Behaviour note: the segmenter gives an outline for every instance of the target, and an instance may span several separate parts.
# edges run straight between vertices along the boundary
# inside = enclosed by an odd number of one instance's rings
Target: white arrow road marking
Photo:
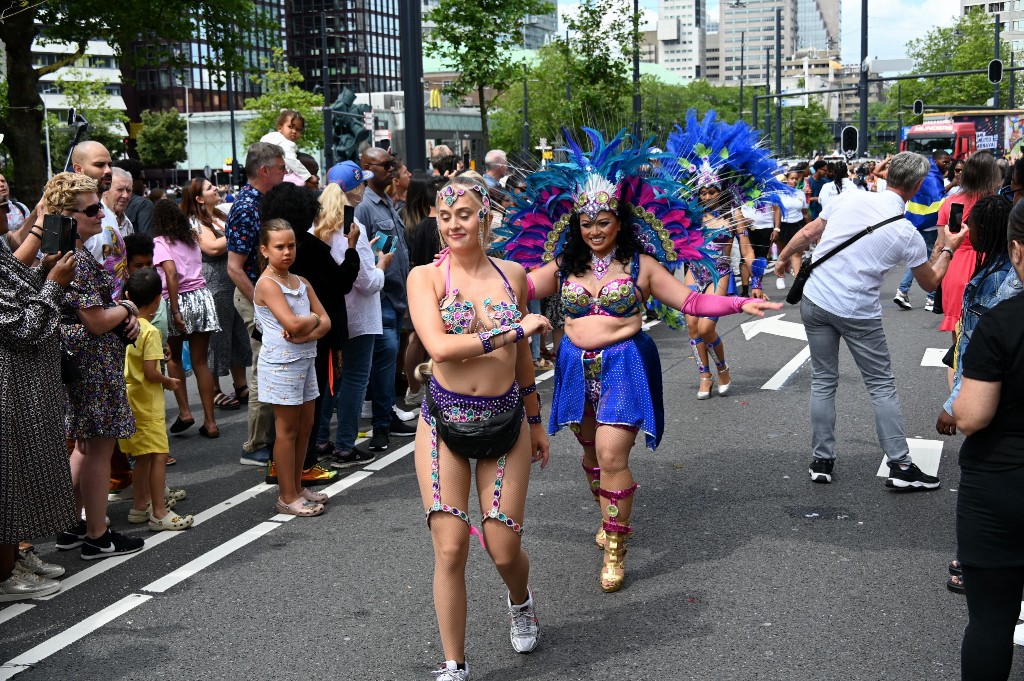
[[[802,323],[783,321],[785,314],[758,319],[740,324],[746,340],[749,340],[760,333],[767,333],[793,339],[807,341],[806,332]]]
[[[809,346],[806,346],[768,381],[762,387],[762,389],[769,390],[777,390],[781,389],[786,381],[810,359],[810,353]]]
[[[924,353],[921,363],[921,366],[930,367],[946,367],[942,360],[948,351],[946,348],[927,348]]]
[[[938,469],[944,444],[944,440],[936,440],[913,438],[907,438],[910,454],[915,464],[927,475],[937,476]],[[883,454],[881,463],[877,473],[877,477],[888,477],[889,469],[886,463],[886,458]]]

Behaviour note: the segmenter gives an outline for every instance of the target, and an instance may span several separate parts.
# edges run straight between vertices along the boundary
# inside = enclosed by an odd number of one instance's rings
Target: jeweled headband
[[[618,208],[617,194],[618,186],[597,173],[592,173],[587,176],[586,182],[573,193],[574,209],[576,213],[586,215],[592,220],[596,219],[597,214],[603,211],[617,212]]]
[[[487,190],[479,184],[474,184],[469,186],[448,184],[440,193],[440,197],[448,207],[452,207],[458,198],[466,194],[467,191],[475,191],[479,193],[481,198],[482,207],[478,213],[479,218],[483,220],[486,215],[490,212],[490,200]]]

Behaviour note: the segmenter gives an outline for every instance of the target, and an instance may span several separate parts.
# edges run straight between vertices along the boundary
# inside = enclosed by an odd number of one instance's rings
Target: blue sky
[[[905,45],[908,40],[921,37],[934,27],[950,25],[959,11],[959,0],[930,0],[925,8],[924,0],[869,0],[868,17],[869,37],[869,55],[881,59],[905,58]],[[855,63],[859,61],[860,48],[861,0],[842,0],[841,32],[842,36],[842,62]],[[640,6],[646,17],[652,20],[657,16],[658,0],[640,0]],[[578,3],[570,0],[558,0],[559,12],[569,10]],[[708,15],[717,16],[718,0],[708,0]]]

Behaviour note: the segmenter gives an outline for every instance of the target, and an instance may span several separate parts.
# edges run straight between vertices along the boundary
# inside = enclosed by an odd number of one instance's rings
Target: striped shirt
[[[820,267],[816,267],[807,282],[804,295],[818,306],[838,316],[856,319],[874,319],[883,316],[879,297],[884,275],[896,266],[916,267],[928,262],[928,252],[923,238],[911,222],[902,219],[888,224],[865,236],[830,259]],[[906,211],[905,201],[894,191],[887,190],[880,192],[852,192],[824,208],[820,217],[826,221],[826,227],[812,258],[814,262],[865,228]]]

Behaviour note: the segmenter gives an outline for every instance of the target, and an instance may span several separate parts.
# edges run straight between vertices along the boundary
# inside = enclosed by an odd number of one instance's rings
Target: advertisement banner
[[[1024,120],[1024,114],[1010,114],[1005,117],[1005,136],[1007,151],[1011,158],[1019,158],[1024,152]]]
[[[977,151],[988,150],[998,157],[1004,156],[1003,141],[1003,116],[972,115],[970,116],[954,116],[954,122],[973,122],[976,130],[976,147]]]

